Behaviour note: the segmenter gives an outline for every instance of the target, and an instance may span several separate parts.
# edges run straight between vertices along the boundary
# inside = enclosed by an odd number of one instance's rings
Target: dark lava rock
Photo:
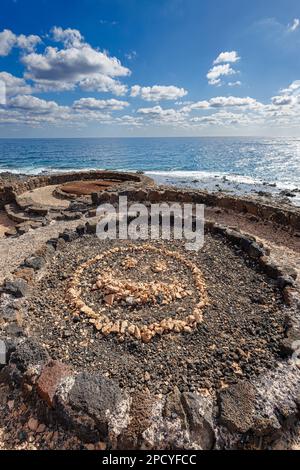
[[[273,439],[280,430],[281,430],[281,425],[275,415],[273,416],[266,417],[264,416],[259,416],[255,418],[255,422],[253,428],[254,432],[256,436],[264,436]]]
[[[89,234],[95,234],[97,229],[97,223],[95,222],[87,222],[86,225],[86,232]]]
[[[72,201],[74,202],[71,202],[69,207],[69,211],[77,213],[77,217],[75,218],[78,218],[78,215],[82,216],[82,214],[81,213],[86,211],[88,206],[88,204],[84,202]]]
[[[82,215],[81,212],[75,212],[69,211],[71,212],[65,211],[63,214],[65,220],[75,220],[80,219]]]
[[[165,417],[169,419],[180,418],[184,421],[185,421],[185,414],[181,400],[181,394],[178,388],[176,386],[173,391],[169,394],[167,395],[166,400],[163,411],[164,418]]]
[[[294,192],[287,190],[281,190],[279,194],[284,197],[296,197],[296,194]]]
[[[6,292],[13,295],[18,298],[24,297],[27,293],[29,288],[27,283],[24,279],[18,278],[19,279],[12,280],[6,279],[4,283],[4,288],[5,292]]]
[[[50,359],[48,354],[46,350],[39,345],[38,343],[31,339],[27,339],[17,346],[16,350],[11,356],[10,360],[9,365],[16,369],[17,372],[23,373],[31,366],[41,365],[47,363]]]
[[[282,340],[280,344],[280,353],[282,357],[288,357],[292,355],[295,351],[297,348],[296,342],[300,341],[300,328],[290,327],[287,333],[287,337]]]
[[[297,278],[298,272],[297,274],[297,270],[290,266],[284,266],[282,270],[282,274],[285,276],[289,276],[290,277],[294,280],[298,279]]]
[[[5,331],[8,336],[13,337],[22,337],[24,334],[24,330],[18,324],[14,322],[15,323],[10,323],[10,324],[6,326]]]
[[[85,413],[95,421],[98,430],[103,439],[107,437],[108,429],[109,413],[115,411],[118,404],[122,399],[123,397],[121,390],[116,383],[107,379],[100,375],[83,372],[76,377],[75,382],[69,394],[69,404],[71,408],[81,413]]]
[[[199,396],[193,393],[183,393],[181,397],[183,407],[186,414],[190,432],[191,438],[200,445],[202,450],[209,450],[213,447],[215,439],[215,435],[212,426],[210,418],[207,411],[205,413],[205,407],[202,402],[203,399]]]
[[[71,231],[73,230],[66,229],[63,233],[58,236],[63,239],[65,242],[69,242],[73,241],[78,238],[78,233],[75,231]]]
[[[46,242],[48,246],[50,246],[54,248],[55,249],[56,249],[58,241],[58,239],[57,238],[53,238],[51,239],[50,239]]]
[[[255,388],[248,382],[241,382],[219,393],[220,414],[219,419],[220,423],[227,427],[232,432],[245,433],[250,430],[254,423]]]
[[[254,259],[258,259],[262,257],[266,254],[264,249],[257,244],[257,243],[254,242],[250,244],[247,250],[248,253],[250,257]]]
[[[23,377],[25,372],[30,368],[38,366],[42,366],[48,362],[50,358],[46,350],[33,340],[31,339],[26,339],[17,345],[15,351],[11,355],[8,366],[6,368],[7,374],[13,382],[15,382],[19,384],[23,382]]]
[[[284,300],[288,306],[294,306],[299,309],[300,307],[300,296],[296,289],[287,286],[287,287],[284,288],[283,293]]]
[[[88,217],[96,217],[97,213],[97,209],[93,208],[94,209],[90,209],[88,212]]]
[[[31,268],[35,270],[39,270],[44,266],[45,262],[44,258],[40,256],[31,256],[26,259],[24,263],[25,266]]]
[[[44,225],[48,223],[47,222],[46,219],[43,219],[43,221],[30,221],[29,223],[30,227],[34,230],[39,228],[43,226],[46,226]]]
[[[79,236],[83,236],[85,232],[85,225],[80,225],[76,228],[76,232],[77,232]]]
[[[273,279],[277,279],[277,278],[280,274],[279,267],[266,256],[264,256],[260,258],[260,262],[261,266],[266,274]]]
[[[223,225],[217,224],[215,224],[214,227],[214,233],[218,234],[223,235],[226,233],[227,229],[227,227]]]
[[[5,322],[8,321],[15,321],[17,316],[18,309],[15,307],[13,303],[9,303],[9,304],[0,307],[0,319],[4,320]]]
[[[19,235],[22,235],[29,232],[30,228],[31,227],[27,224],[20,224],[16,226],[16,229]]]
[[[287,286],[294,286],[295,284],[295,282],[293,278],[287,275],[283,275],[285,276],[279,276],[277,280],[278,286],[280,289],[284,289]]]

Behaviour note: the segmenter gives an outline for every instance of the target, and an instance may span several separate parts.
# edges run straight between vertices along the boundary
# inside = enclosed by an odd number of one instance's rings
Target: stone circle
[[[279,437],[284,438],[297,424],[300,406],[299,395],[300,370],[295,360],[295,342],[300,334],[299,321],[300,297],[295,281],[297,274],[287,266],[277,264],[259,240],[223,225],[207,222],[207,245],[201,254],[183,258],[179,245],[150,244],[100,243],[96,236],[96,223],[89,222],[49,240],[43,249],[27,258],[14,273],[14,278],[6,280],[1,289],[1,339],[6,342],[7,364],[1,371],[1,380],[8,380],[26,392],[46,419],[55,420],[72,429],[87,442],[104,441],[110,448],[127,449],[199,449],[266,448]],[[183,312],[178,320],[187,323],[181,330],[174,315],[164,315],[175,300],[173,289],[177,275],[163,278],[170,261],[180,264],[194,282],[187,288],[184,276],[177,283],[183,290],[175,302],[190,305],[191,311]],[[142,253],[148,261],[156,256],[159,260],[151,262],[152,283],[132,274]],[[137,190],[138,197],[167,198],[166,192]],[[135,306],[154,315],[135,321]],[[111,195],[100,193],[95,200],[109,201]],[[166,304],[162,305],[155,297],[163,292]],[[193,193],[187,191],[180,196],[193,199]],[[164,318],[154,318],[161,308]],[[131,191],[132,198],[137,197],[137,192]]]
[[[129,334],[144,342],[149,342],[155,335],[173,331],[179,333],[183,331],[190,332],[202,321],[202,311],[207,304],[208,300],[204,281],[199,268],[180,254],[175,251],[155,247],[149,244],[145,244],[140,246],[130,246],[113,248],[87,261],[76,270],[70,284],[68,293],[71,304],[77,313],[82,313],[91,318],[96,328],[105,335],[112,333],[123,335]],[[195,305],[192,314],[181,320],[174,318],[165,318],[161,321],[139,328],[136,324],[128,322],[125,318],[116,322],[112,321],[103,313],[96,312],[81,299],[81,295],[80,278],[83,274],[85,269],[96,263],[108,258],[113,253],[134,255],[136,251],[138,252],[149,251],[154,255],[163,254],[166,258],[170,257],[184,264],[191,271],[194,283],[199,293],[199,300]],[[135,283],[126,281],[120,284],[114,278],[114,272],[109,275],[108,279],[103,280],[103,273],[100,274],[94,288],[103,289],[105,294],[104,301],[112,305],[115,297],[134,299],[133,295],[137,296],[137,303],[146,304],[149,300],[149,296],[152,302],[157,303],[157,296],[162,295],[171,301],[175,298],[181,299],[188,295],[193,295],[192,291],[183,289],[180,285],[171,285],[171,290],[167,284],[158,284],[152,281],[150,284],[140,283]]]

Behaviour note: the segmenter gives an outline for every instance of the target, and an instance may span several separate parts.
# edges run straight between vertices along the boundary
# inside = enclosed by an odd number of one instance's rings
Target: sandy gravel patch
[[[70,202],[66,200],[59,199],[53,196],[53,191],[56,189],[57,185],[48,186],[37,188],[31,191],[28,191],[22,194],[22,198],[31,198],[33,202],[39,205],[51,206],[57,208],[61,208],[65,209],[69,207]]]

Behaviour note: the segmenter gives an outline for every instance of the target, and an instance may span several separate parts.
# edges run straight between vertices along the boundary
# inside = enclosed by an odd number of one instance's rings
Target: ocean
[[[93,138],[49,139],[0,139],[0,173],[9,171],[14,173],[35,174],[62,171],[71,171],[85,169],[109,169],[129,171],[141,170],[155,179],[158,183],[173,184],[216,191],[221,190],[239,194],[266,193],[275,196],[282,191],[295,191],[291,201],[300,206],[300,138],[220,138],[200,137],[198,138]]]

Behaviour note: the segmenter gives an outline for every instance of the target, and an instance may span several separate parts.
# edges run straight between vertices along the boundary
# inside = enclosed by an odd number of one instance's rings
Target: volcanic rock
[[[220,412],[219,421],[232,432],[245,433],[250,430],[254,423],[255,388],[248,382],[241,382],[224,390],[219,394]]]

